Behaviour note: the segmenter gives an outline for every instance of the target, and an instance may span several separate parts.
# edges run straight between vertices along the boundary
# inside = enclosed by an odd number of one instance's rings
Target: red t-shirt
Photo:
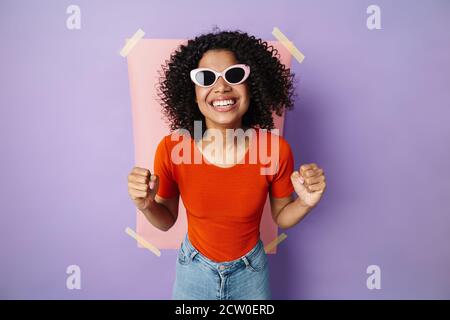
[[[172,142],[172,134],[164,136],[157,147],[154,164],[154,174],[159,175],[159,185],[158,196],[168,199],[180,195],[187,212],[188,234],[190,241],[199,252],[213,261],[220,262],[235,260],[243,256],[255,246],[260,237],[260,223],[268,192],[275,198],[289,197],[294,190],[290,177],[294,169],[294,159],[290,146],[284,138],[267,130],[255,128],[252,137],[256,137],[250,145],[245,155],[244,161],[227,168],[221,167],[211,163],[204,157],[192,137],[174,133]]]

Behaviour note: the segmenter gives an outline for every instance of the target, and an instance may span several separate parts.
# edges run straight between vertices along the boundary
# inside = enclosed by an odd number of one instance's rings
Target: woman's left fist
[[[316,206],[320,200],[326,188],[326,184],[325,177],[323,170],[314,163],[306,164],[301,166],[299,171],[294,171],[291,176],[291,180],[293,185],[296,192],[303,204],[307,206],[312,207]]]

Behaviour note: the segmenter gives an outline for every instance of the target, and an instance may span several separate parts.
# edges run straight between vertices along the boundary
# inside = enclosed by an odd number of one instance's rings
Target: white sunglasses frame
[[[208,88],[215,85],[219,78],[220,77],[221,77],[230,85],[237,85],[242,83],[247,79],[250,74],[250,66],[249,66],[245,64],[236,64],[226,68],[226,69],[221,72],[218,72],[210,68],[197,68],[190,71],[190,77],[193,82],[197,85],[204,88]],[[240,82],[236,83],[232,83],[228,82],[224,76],[227,71],[236,67],[240,67],[245,71],[244,76],[242,80]],[[206,86],[200,84],[196,81],[195,77],[197,73],[205,70],[210,71],[214,73],[216,77],[215,81],[210,85]]]

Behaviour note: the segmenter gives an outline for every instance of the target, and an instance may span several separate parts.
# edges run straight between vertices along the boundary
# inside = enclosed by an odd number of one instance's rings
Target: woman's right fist
[[[150,204],[154,201],[159,185],[159,179],[157,175],[152,175],[148,169],[138,167],[134,167],[131,172],[128,176],[128,188],[129,194],[138,209],[142,211],[149,208]]]

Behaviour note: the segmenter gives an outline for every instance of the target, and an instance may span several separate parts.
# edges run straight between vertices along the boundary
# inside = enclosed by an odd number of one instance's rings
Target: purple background
[[[296,110],[287,114],[285,134],[295,153],[296,166],[313,161],[323,168],[327,177],[327,191],[318,207],[300,224],[285,231],[288,235],[275,256],[269,256],[273,297],[277,299],[337,299],[450,298],[450,169],[449,83],[450,77],[450,1],[228,1],[215,5],[208,1],[2,1],[0,5],[1,70],[0,77],[1,200],[0,235],[0,298],[39,299],[121,298],[169,299],[175,273],[175,250],[164,250],[161,257],[136,247],[136,242],[123,232],[126,226],[135,227],[135,210],[127,192],[126,178],[134,163],[134,153],[127,62],[117,53],[138,28],[144,29],[147,38],[189,38],[211,29],[214,24],[222,28],[240,29],[265,39],[274,39],[271,33],[274,26],[279,27],[307,57],[301,65],[294,60],[292,69],[298,76]],[[66,290],[66,267],[72,264],[81,266],[82,290]],[[366,9],[371,3],[381,6],[382,30],[367,30]],[[81,30],[68,30],[66,9],[72,3],[81,7]],[[381,266],[381,290],[368,290],[366,268],[373,264]]]

